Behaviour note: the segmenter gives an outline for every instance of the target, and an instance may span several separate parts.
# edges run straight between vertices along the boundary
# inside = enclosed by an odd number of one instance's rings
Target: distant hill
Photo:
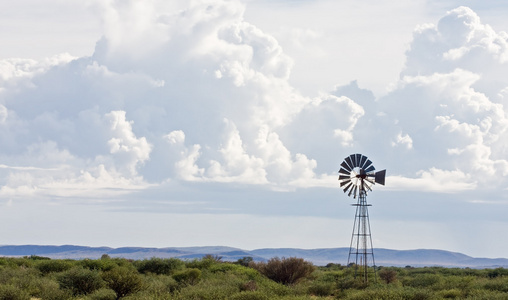
[[[138,247],[123,247],[119,248],[101,247],[91,247],[70,245],[56,246],[24,245],[15,246],[11,245],[0,246],[0,256],[26,256],[35,255],[56,258],[82,259],[86,258],[95,259],[100,258],[104,253],[112,257],[119,257],[131,259],[143,259],[152,257],[189,259],[200,258],[208,254],[219,256],[225,261],[235,261],[244,257],[251,257],[256,261],[265,261],[274,257],[299,257],[318,265],[325,265],[329,263],[338,263],[346,265],[349,248],[302,249],[290,248],[282,248],[247,250],[229,247],[219,246],[191,247],[148,248]],[[380,266],[412,266],[417,267],[430,266],[484,268],[508,267],[508,258],[475,258],[459,253],[441,250],[420,249],[416,250],[394,250],[378,248],[374,250],[376,264]]]

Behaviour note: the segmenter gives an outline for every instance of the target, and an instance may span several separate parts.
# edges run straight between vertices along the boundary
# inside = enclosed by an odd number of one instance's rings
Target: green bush
[[[175,273],[172,277],[179,283],[181,283],[193,285],[195,284],[200,280],[201,276],[201,272],[199,269],[193,268],[189,268]]]
[[[243,266],[248,267],[251,262],[253,262],[253,258],[251,257],[244,257],[240,259],[238,259],[236,263]]]
[[[186,268],[196,268],[202,270],[208,269],[209,268],[213,265],[214,265],[220,262],[215,261],[217,260],[211,259],[192,259],[194,260],[186,261],[184,263]]]
[[[385,286],[378,287],[374,286],[374,287],[361,290],[349,290],[344,298],[348,300],[387,300],[402,299],[420,300],[435,299],[434,295],[432,291],[425,289],[418,289],[409,287],[401,288],[389,288]]]
[[[26,292],[13,285],[8,284],[10,285],[0,285],[0,300],[30,300],[30,295]]]
[[[483,288],[488,290],[497,291],[508,293],[508,279],[504,278],[496,277],[495,278],[487,281],[483,286]]]
[[[31,268],[13,266],[8,268],[0,269],[0,284],[7,284],[16,282],[17,284],[24,285],[30,282],[30,280],[39,276],[40,275],[38,270]]]
[[[84,268],[91,270],[104,271],[108,271],[118,266],[115,262],[114,260],[108,259],[93,260],[91,259],[84,259],[79,262],[80,265]]]
[[[462,294],[461,290],[457,289],[449,289],[447,290],[442,290],[436,293],[437,297],[438,297],[441,299],[462,299],[464,298]]]
[[[276,282],[288,285],[297,283],[300,280],[310,276],[315,269],[312,263],[306,261],[300,258],[293,257],[281,259],[277,257],[271,259],[266,263],[262,262],[255,264],[250,264],[255,268],[261,273],[272,280]]]
[[[217,280],[213,279],[209,281],[202,281],[195,285],[189,285],[185,286],[175,294],[175,299],[182,300],[196,299],[211,300],[217,300],[226,299],[233,294],[239,292],[238,287],[231,284],[232,283],[224,280]]]
[[[128,295],[138,291],[142,289],[143,285],[143,281],[141,277],[134,268],[121,267],[117,267],[109,271],[104,272],[102,276],[104,280],[107,284],[109,288],[116,292],[118,297],[124,297]]]
[[[334,284],[330,282],[326,282],[316,281],[318,282],[313,282],[308,288],[308,293],[312,295],[319,296],[328,296],[332,294],[335,288],[335,284]]]
[[[240,285],[240,290],[243,291],[254,291],[258,289],[258,285],[257,285],[256,281],[252,280],[248,280],[250,281],[245,282]]]
[[[329,282],[337,282],[342,278],[344,278],[344,272],[340,271],[325,271],[323,272],[319,272],[318,274],[318,278],[320,281]]]
[[[238,293],[231,295],[233,296],[228,297],[228,300],[269,300],[270,298],[266,295],[258,291],[243,291]]]
[[[41,273],[45,274],[57,272],[62,272],[70,269],[73,265],[73,263],[69,261],[63,260],[42,260],[38,262],[37,262],[35,266]]]
[[[489,270],[488,271],[487,276],[490,278],[494,278],[499,277],[508,276],[508,269],[500,268],[495,268],[497,269]]]
[[[385,283],[389,284],[397,280],[397,273],[395,270],[386,268],[382,268],[378,273],[380,279],[384,281]]]
[[[65,300],[71,298],[71,294],[69,291],[60,289],[58,282],[48,277],[39,277],[32,280],[29,287],[23,289],[28,292],[33,296],[38,299],[51,300]]]
[[[86,299],[89,300],[116,300],[117,298],[115,291],[105,288],[101,288],[88,295]]]
[[[99,274],[99,272],[81,268],[82,267],[74,267],[58,275],[58,281],[60,284],[61,288],[69,290],[74,295],[83,295],[88,294],[103,287],[104,286],[104,282]]]
[[[145,291],[149,294],[153,295],[155,297],[159,297],[175,292],[179,288],[179,284],[171,276],[165,275],[159,275],[155,276],[153,275],[145,277]]]
[[[140,273],[151,273],[160,275],[162,274],[169,275],[173,273],[174,271],[183,269],[184,265],[184,262],[178,259],[174,258],[165,259],[159,258],[150,258],[152,259],[147,259],[140,261],[133,262],[135,266]]]
[[[409,279],[404,280],[403,284],[404,286],[408,286],[420,288],[430,287],[436,285],[438,285],[442,280],[442,279],[441,275],[431,274],[419,274]]]

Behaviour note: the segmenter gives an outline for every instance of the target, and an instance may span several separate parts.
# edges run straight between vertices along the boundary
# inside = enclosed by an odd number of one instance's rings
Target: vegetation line
[[[208,255],[200,259],[188,260],[155,258],[140,260],[131,260],[119,258],[111,258],[105,254],[99,259],[70,260],[66,259],[51,259],[39,256],[16,258],[0,257],[0,299],[26,300],[43,299],[53,300],[66,299],[100,300],[117,299],[177,299],[252,300],[285,299],[289,300],[318,299],[442,299],[446,298],[465,299],[507,299],[508,287],[508,270],[503,268],[491,269],[469,269],[433,267],[417,268],[377,267],[377,281],[370,277],[368,283],[354,277],[354,268],[348,268],[339,264],[329,264],[323,267],[317,267],[301,258],[273,258],[265,262],[254,262],[251,257],[245,257],[235,262],[223,262],[221,257]]]

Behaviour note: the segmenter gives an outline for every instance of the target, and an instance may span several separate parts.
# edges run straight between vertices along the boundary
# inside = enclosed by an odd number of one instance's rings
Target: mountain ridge
[[[234,261],[246,257],[252,257],[254,261],[265,261],[274,257],[299,257],[311,262],[316,265],[324,265],[331,263],[347,264],[349,247],[335,248],[301,249],[297,248],[263,248],[251,250],[222,246],[176,247],[155,248],[151,247],[96,247],[69,245],[54,246],[50,245],[0,245],[0,256],[28,256],[33,255],[44,256],[56,259],[96,259],[106,254],[112,257],[118,257],[130,259],[145,259],[155,257],[165,258],[198,259],[208,254],[220,257],[225,261]],[[418,267],[433,266],[469,268],[487,268],[508,267],[508,258],[476,258],[461,253],[443,250],[431,249],[397,250],[381,248],[374,248],[376,265],[383,266],[395,266],[400,267],[409,266]]]

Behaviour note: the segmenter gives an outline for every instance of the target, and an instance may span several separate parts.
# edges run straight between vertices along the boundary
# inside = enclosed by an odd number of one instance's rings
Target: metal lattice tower
[[[351,204],[356,207],[355,219],[348,257],[348,266],[352,263],[354,263],[355,271],[355,278],[360,275],[366,283],[368,280],[369,266],[375,267],[375,262],[372,242],[368,209],[369,204],[367,204],[366,197],[366,193],[361,190],[360,191],[357,204]],[[374,276],[376,278],[375,268],[373,268]]]
[[[376,183],[384,185],[385,181],[386,169],[375,173],[375,168],[367,157],[360,154],[352,154],[346,157],[342,163],[339,172],[339,177],[340,185],[348,195],[358,199],[357,203],[352,205],[356,207],[355,219],[349,251],[348,260],[348,267],[354,262],[355,272],[355,277],[360,276],[363,278],[364,282],[368,282],[369,266],[372,266],[372,271],[376,280],[375,264],[368,209],[369,204],[366,201],[367,191],[372,191],[371,186]]]

